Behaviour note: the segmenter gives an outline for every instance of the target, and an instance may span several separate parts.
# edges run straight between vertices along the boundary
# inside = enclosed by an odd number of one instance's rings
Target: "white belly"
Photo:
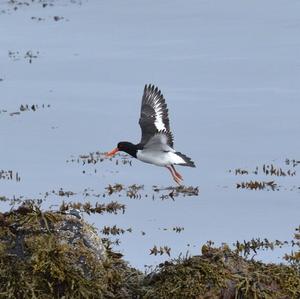
[[[156,151],[144,149],[145,150],[138,150],[137,153],[137,158],[141,161],[159,166],[164,166],[174,164],[184,164],[185,162],[182,158],[175,153],[175,151],[173,152]]]

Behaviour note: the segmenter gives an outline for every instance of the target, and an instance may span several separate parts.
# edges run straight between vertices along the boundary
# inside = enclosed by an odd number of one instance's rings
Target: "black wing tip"
[[[185,162],[186,163],[178,164],[179,165],[191,167],[196,167],[194,162],[191,160],[192,159],[188,157],[180,152],[176,152],[176,154],[182,158]]]
[[[159,86],[149,83],[151,84],[145,84],[144,91],[148,91],[147,90],[157,93],[159,93],[160,95],[161,91],[158,87]]]
[[[145,99],[148,98],[148,100],[153,99],[153,97],[158,99],[161,104],[165,106],[164,108],[167,108],[166,105],[164,97],[160,89],[155,85],[150,83],[151,84],[146,84],[144,88],[144,94],[143,96]]]

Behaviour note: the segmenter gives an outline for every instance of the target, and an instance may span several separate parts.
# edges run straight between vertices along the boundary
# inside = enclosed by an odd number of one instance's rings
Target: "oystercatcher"
[[[180,165],[184,166],[195,167],[194,162],[187,156],[173,149],[173,135],[170,128],[168,113],[168,109],[163,95],[159,89],[153,85],[145,85],[144,92],[142,99],[141,112],[139,123],[142,133],[141,141],[137,144],[133,144],[129,142],[119,142],[116,148],[106,154],[107,157],[111,157],[119,151],[125,152],[143,162],[165,167],[169,170],[173,178],[177,184],[180,184],[183,179],[181,175],[176,171],[174,165]]]

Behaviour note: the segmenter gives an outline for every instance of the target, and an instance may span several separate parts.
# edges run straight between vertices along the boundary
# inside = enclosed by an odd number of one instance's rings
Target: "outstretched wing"
[[[145,85],[144,92],[142,99],[141,113],[140,117],[139,122],[142,132],[142,136],[140,144],[145,145],[155,134],[160,132],[164,132],[168,139],[167,144],[171,147],[173,147],[173,136],[170,129],[168,113],[168,109],[164,98],[160,90],[156,86],[149,84],[151,85]]]

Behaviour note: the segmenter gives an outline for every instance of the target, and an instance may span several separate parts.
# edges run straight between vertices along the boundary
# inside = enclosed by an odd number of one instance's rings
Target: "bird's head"
[[[136,145],[129,142],[123,141],[125,142],[119,142],[116,148],[106,154],[106,157],[111,157],[117,153],[117,152],[122,151],[127,153],[136,158],[136,155],[138,148]]]

